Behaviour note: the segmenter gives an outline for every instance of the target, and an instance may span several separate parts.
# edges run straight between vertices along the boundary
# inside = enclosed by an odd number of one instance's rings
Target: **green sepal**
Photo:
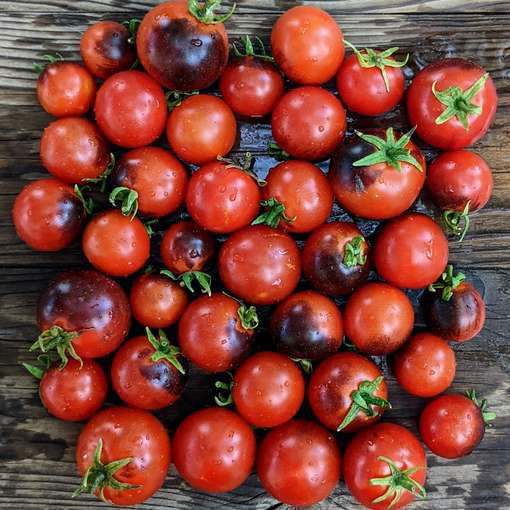
[[[469,228],[470,222],[469,214],[470,202],[468,200],[462,212],[454,210],[447,210],[442,213],[441,218],[441,222],[445,228],[448,234],[459,236],[459,242],[462,242]]]
[[[131,216],[131,219],[135,217],[138,211],[139,206],[138,201],[138,191],[125,187],[115,187],[111,192],[109,198],[109,202],[115,207],[117,207],[119,201],[121,207],[121,211],[124,216]]]
[[[93,178],[86,178],[81,181],[87,183],[98,185],[100,192],[104,193],[106,189],[107,180],[110,175],[115,167],[116,163],[116,159],[114,154],[110,152],[110,161],[103,172],[99,177]]]
[[[441,278],[438,282],[428,285],[428,290],[431,292],[435,292],[438,290],[442,290],[441,299],[445,301],[449,301],[453,295],[454,289],[458,287],[465,279],[464,273],[460,272],[454,275],[453,270],[453,265],[449,264],[446,269],[446,271],[442,273]]]
[[[487,410],[488,404],[488,400],[484,399],[480,401],[478,398],[474,389],[466,390],[466,396],[475,403],[476,406],[479,407],[485,424],[487,426],[492,426],[491,421],[497,417],[496,413]]]
[[[165,96],[167,102],[168,110],[171,111],[182,103],[182,101],[188,97],[199,94],[198,90],[188,92],[184,91],[168,91]]]
[[[363,243],[365,240],[363,236],[355,236],[351,241],[347,242],[344,246],[344,251],[343,264],[349,268],[357,266],[362,266],[366,263],[367,259],[367,255],[364,254],[362,249]]]
[[[128,43],[133,46],[136,44],[136,39],[138,28],[141,23],[141,20],[136,18],[132,18],[132,19],[122,22],[122,26],[123,25],[128,29],[130,36],[128,39]]]
[[[240,319],[242,327],[247,330],[252,330],[256,329],[259,325],[259,320],[256,307],[252,305],[248,307],[244,304],[241,304],[239,307],[237,312]]]
[[[215,11],[221,4],[221,0],[188,0],[188,8],[190,13],[200,22],[206,24],[218,24],[223,23],[229,19],[233,14],[236,8],[236,4],[234,3],[228,12],[222,15],[216,14]]]
[[[233,403],[232,392],[234,384],[233,380],[233,376],[231,372],[226,372],[229,379],[229,382],[217,381],[214,384],[216,389],[220,390],[214,398],[216,404],[221,407],[229,406]]]
[[[37,365],[33,365],[26,363],[22,363],[22,365],[31,375],[40,380],[41,380],[45,373],[47,372],[51,365],[51,360],[50,355],[42,354],[37,357],[38,363]]]
[[[195,280],[200,286],[202,293],[206,294],[211,296],[211,291],[212,277],[208,273],[197,271],[191,271],[185,272],[179,275],[176,275],[172,272],[165,269],[160,271],[160,275],[161,274],[168,277],[175,281],[179,282],[180,286],[187,288],[190,292],[194,293],[195,291],[193,284]]]
[[[273,62],[275,60],[272,56],[267,54],[264,43],[258,36],[254,36],[254,37],[260,48],[260,53],[256,53],[253,43],[251,39],[248,35],[244,35],[240,38],[242,46],[242,50],[239,49],[235,43],[232,43],[233,51],[235,56],[240,57],[254,57],[259,59]]]
[[[291,218],[286,215],[284,204],[279,201],[275,198],[269,198],[271,199],[261,201],[260,205],[268,210],[265,211],[252,221],[252,225],[264,224],[276,229],[282,220],[288,223],[293,223],[297,219],[297,215]]]
[[[278,161],[285,161],[289,159],[290,157],[289,153],[288,153],[281,148],[276,142],[270,142],[268,145],[268,153],[270,156]]]
[[[47,61],[49,63],[43,65],[37,62],[34,62],[33,65],[35,70],[39,75],[43,73],[46,68],[48,64],[53,64],[57,62],[60,62],[64,60],[63,56],[59,53],[54,53],[56,54],[48,54],[42,55],[42,59]]]
[[[81,186],[81,187],[77,184],[75,184],[74,189],[75,195],[79,198],[82,203],[86,213],[89,215],[93,214],[94,211],[97,206],[93,199],[89,197],[85,197],[85,193],[91,191],[91,186]]]
[[[308,359],[300,358],[296,358],[290,357],[291,360],[299,365],[305,374],[309,375],[312,373],[313,369],[312,361]]]
[[[60,359],[60,368],[64,368],[68,362],[68,355],[80,363],[80,366],[83,366],[83,362],[80,356],[79,357],[75,350],[72,341],[79,336],[79,332],[69,332],[58,326],[52,326],[51,328],[41,333],[36,341],[32,345],[29,350],[32,352],[38,349],[43,353],[47,353],[55,349]]]
[[[263,187],[268,183],[263,179],[259,178],[257,174],[252,170],[255,160],[251,152],[246,152],[244,156],[234,156],[230,158],[226,158],[221,156],[217,156],[217,160],[225,164],[226,164],[226,168],[236,168],[242,171],[251,177],[256,181],[259,186]]]
[[[147,220],[143,222],[144,227],[150,239],[155,233],[155,230],[151,227],[159,222],[158,218],[154,218],[154,219]]]
[[[181,353],[178,347],[170,343],[166,334],[163,329],[159,329],[158,334],[159,338],[155,337],[150,328],[146,327],[145,329],[147,338],[149,342],[155,350],[155,353],[150,357],[151,361],[156,362],[161,360],[165,360],[172,364],[183,376],[186,372],[178,357]]]

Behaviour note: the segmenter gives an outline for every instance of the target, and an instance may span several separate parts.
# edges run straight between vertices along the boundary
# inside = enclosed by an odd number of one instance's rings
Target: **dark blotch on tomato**
[[[228,340],[229,347],[229,351],[231,358],[231,367],[235,367],[248,356],[253,340],[253,330],[245,330],[242,326],[239,319],[229,319],[225,329]]]
[[[95,47],[96,51],[106,59],[114,61],[119,61],[126,59],[126,55],[131,53],[132,51],[129,41],[129,34],[130,33],[118,30],[114,25],[104,31],[103,38],[97,41]]]
[[[182,392],[186,383],[187,377],[179,373],[165,362],[159,361],[160,362],[155,362],[149,365],[144,365],[140,366],[140,372],[143,377],[153,385],[157,387],[162,388],[172,395],[180,395]],[[182,356],[180,360],[182,363]]]

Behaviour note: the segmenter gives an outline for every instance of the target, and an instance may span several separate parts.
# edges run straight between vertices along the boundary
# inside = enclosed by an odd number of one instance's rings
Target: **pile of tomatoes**
[[[399,384],[411,395],[430,398],[419,419],[420,437],[433,453],[449,459],[469,454],[482,439],[486,424],[494,417],[475,394],[443,394],[455,377],[455,354],[448,342],[465,342],[478,335],[485,322],[485,304],[477,290],[448,263],[448,234],[465,237],[471,214],[484,206],[492,193],[492,174],[484,159],[465,148],[484,136],[495,114],[497,95],[491,78],[480,66],[463,59],[442,59],[418,71],[406,93],[410,129],[405,134],[374,120],[374,129],[348,130],[346,109],[371,119],[392,110],[404,98],[406,58],[395,59],[396,50],[357,49],[345,40],[332,16],[317,7],[301,6],[286,11],[273,26],[270,57],[260,39],[245,37],[230,46],[223,23],[233,12],[218,12],[219,0],[173,0],[152,9],[141,22],[99,22],[87,29],[81,41],[82,65],[53,56],[38,78],[37,95],[43,108],[57,118],[45,129],[40,146],[41,162],[52,176],[29,183],[14,201],[13,216],[18,236],[36,251],[60,251],[81,237],[83,252],[94,269],[68,270],[59,275],[41,295],[36,316],[41,334],[30,350],[39,352],[38,363],[25,365],[40,381],[40,399],[51,414],[65,421],[89,420],[78,438],[76,461],[83,480],[75,495],[88,492],[114,504],[129,505],[143,502],[162,486],[171,461],[186,482],[198,490],[225,493],[241,485],[254,468],[264,488],[281,503],[309,506],[329,496],[342,476],[350,492],[362,505],[375,509],[398,508],[425,496],[426,456],[420,440],[407,428],[379,420],[391,403],[383,371],[370,356],[387,356]],[[162,422],[149,412],[169,407],[182,396],[191,366],[218,375],[216,404],[188,415],[170,437]],[[282,160],[262,179],[252,171],[252,157],[228,159],[237,139],[237,119],[272,123],[271,154]],[[370,243],[353,221],[330,221],[334,199],[352,217],[384,221]],[[414,333],[415,311],[405,289],[418,289],[429,329]],[[408,212],[425,187],[441,221],[418,212]],[[444,152],[429,165],[413,135]],[[110,383],[124,405],[103,407]],[[330,159],[327,176],[313,163]],[[337,94],[320,86],[335,79]],[[218,81],[220,94],[203,91]],[[137,336],[130,336],[132,316],[136,322]],[[353,51],[344,58],[345,44]]]

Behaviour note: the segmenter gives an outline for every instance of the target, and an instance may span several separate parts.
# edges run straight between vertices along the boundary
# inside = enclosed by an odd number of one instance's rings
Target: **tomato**
[[[377,238],[374,249],[374,261],[377,273],[389,283],[398,287],[416,289],[424,287],[434,282],[442,273],[446,267],[448,260],[448,242],[440,227],[426,215],[417,213],[409,213],[390,220],[384,225]]]
[[[136,55],[133,48],[130,43],[131,32],[123,24],[112,21],[100,21],[90,26],[84,33],[80,42],[80,50],[81,56],[88,70],[95,76],[102,79],[106,79],[118,72],[128,70],[135,63]]]
[[[351,293],[354,289],[358,287],[367,279],[370,268],[369,245],[359,230],[353,223],[345,222],[332,222],[321,226],[310,235],[306,241],[303,251],[303,271],[305,276],[314,287],[320,291],[333,296],[339,296]]]
[[[17,196],[13,206],[12,215],[17,235],[29,246],[34,250],[52,252],[62,250],[67,247],[77,238],[81,231],[86,217],[86,213],[82,202],[76,195],[72,187],[55,179],[41,179],[27,184]]]
[[[261,195],[257,182],[247,173],[241,169],[219,161],[206,164],[193,173],[188,186],[186,196],[186,206],[194,221],[205,229],[217,233],[230,233],[250,224],[257,214]]]
[[[291,295],[278,305],[271,318],[270,329],[273,340],[277,350],[293,358],[316,360],[321,359],[337,351],[342,344],[343,336],[343,325],[340,311],[332,300],[314,291],[302,291]]]
[[[332,430],[346,432],[354,432],[379,420],[385,409],[389,407],[387,386],[380,369],[372,361],[356,353],[350,352],[341,352],[327,358],[314,370],[310,379],[307,391],[308,401],[314,414],[321,423]],[[360,406],[359,402],[363,403],[365,407]]]
[[[333,193],[326,177],[316,166],[305,161],[289,160],[278,165],[270,170],[266,179],[267,183],[262,190],[263,197],[268,210],[257,218],[257,223],[264,223],[274,227],[280,227],[284,230],[296,233],[302,233],[312,231],[326,221],[331,213],[333,202]]]
[[[44,347],[44,352],[53,344],[58,344],[71,357],[95,358],[105,356],[117,349],[128,333],[131,321],[131,313],[128,299],[123,290],[115,281],[94,270],[74,270],[60,273],[40,296],[37,311],[37,320],[39,328],[43,333],[33,347]]]
[[[321,501],[330,495],[336,486],[341,474],[341,458],[339,449],[333,436],[326,430],[314,422],[302,420],[292,420],[271,430],[265,437],[259,447],[256,462],[257,473],[264,488],[274,497],[283,503],[299,507],[312,505]]]
[[[408,91],[407,98],[408,113],[411,124],[417,126],[417,134],[430,145],[443,149],[460,149],[473,144],[485,134],[494,119],[497,105],[497,93],[492,79],[484,69],[467,60],[459,58],[447,58],[435,62],[426,67],[415,76]]]
[[[98,91],[95,106],[96,121],[101,130],[110,141],[124,148],[136,148],[150,144],[160,137],[164,130],[167,117],[167,103],[162,89],[159,84],[148,75],[142,72],[131,70],[117,73],[106,80]]]
[[[167,407],[174,403],[182,394],[187,379],[185,361],[177,348],[169,343],[168,339],[161,329],[157,339],[147,327],[147,336],[137,336],[124,343],[114,356],[111,367],[112,384],[115,391],[124,402],[131,406],[148,410],[155,410]]]
[[[342,31],[333,18],[325,11],[313,6],[299,6],[288,10],[278,18],[272,29],[271,38],[272,51],[277,64],[290,79],[296,83],[310,85],[317,85],[327,82],[336,74],[343,59],[345,50]]]
[[[263,225],[246,227],[230,236],[222,246],[218,262],[220,278],[227,289],[240,298],[250,303],[257,304],[274,304],[286,298],[297,286],[301,273],[301,263],[299,250],[295,242],[290,236]]]
[[[414,326],[414,312],[412,303],[402,291],[388,284],[373,282],[360,287],[352,294],[347,302],[344,312],[345,335],[351,340],[360,351],[373,355],[382,355],[396,351],[408,338]]]
[[[141,503],[149,498],[162,487],[171,461],[171,447],[169,437],[162,423],[150,413],[142,410],[125,407],[111,407],[102,411],[89,421],[80,433],[76,450],[76,460],[79,472],[84,478],[74,497],[82,493],[94,493],[100,498],[116,505],[129,506]]]
[[[234,299],[222,293],[215,293],[210,296],[203,296],[190,303],[179,321],[178,336],[179,345],[184,356],[200,368],[208,372],[224,372],[237,366],[241,360],[245,358],[251,347],[254,337],[254,329],[259,321],[252,322],[252,315],[254,311],[246,308]]]
[[[40,155],[43,166],[54,176],[65,182],[72,184],[82,183],[85,179],[95,179],[101,176],[106,170],[111,160],[109,145],[101,133],[94,124],[86,119],[70,117],[54,121],[45,129],[40,142]]]
[[[230,17],[235,7],[226,15],[216,15],[213,10],[221,3],[218,1],[201,6],[196,2],[191,3],[186,0],[173,0],[162,4],[149,11],[143,19],[137,33],[137,50],[140,61],[149,74],[166,87],[173,90],[190,91],[209,87],[219,78],[228,61],[228,37],[222,22]]]
[[[293,418],[298,411],[304,399],[305,383],[302,373],[298,366],[287,357],[273,352],[260,352],[245,360],[236,371],[233,381],[232,398],[238,412],[247,422],[256,427],[274,427],[282,424]]]
[[[426,492],[423,486],[426,477],[427,463],[425,452],[417,438],[407,429],[399,425],[388,423],[380,423],[365,429],[357,433],[348,445],[344,454],[344,479],[349,490],[356,500],[364,506],[376,510],[398,509],[412,502],[417,497],[424,499]]]
[[[129,196],[129,190],[135,190],[138,209],[142,215],[150,217],[159,217],[166,216],[173,212],[183,203],[188,177],[186,169],[172,154],[162,148],[154,147],[144,147],[124,153],[112,175],[112,181],[115,186],[129,189],[123,196]]]
[[[237,138],[237,125],[234,114],[226,103],[218,97],[210,95],[201,94],[189,96],[173,109],[168,119],[167,128],[167,135],[168,141],[173,150],[179,158],[189,163],[200,165],[215,161],[220,156],[225,156],[232,148]]]
[[[399,384],[410,394],[421,397],[433,397],[445,391],[451,384],[455,376],[456,368],[455,353],[444,339],[430,333],[420,333],[411,337],[393,356],[393,370]]]
[[[187,305],[189,300],[187,292],[177,283],[165,276],[155,273],[147,273],[141,275],[136,278],[132,285],[130,295],[130,302],[134,318],[144,326],[156,328],[166,328],[177,322],[183,313]]]
[[[226,409],[218,408],[207,408],[198,411],[185,418],[178,427],[174,436],[174,462],[179,475],[194,488],[210,492],[228,492],[240,486],[249,475],[255,461],[256,441],[253,431],[247,423],[235,413]]]
[[[279,146],[293,158],[313,161],[326,159],[343,139],[346,131],[346,113],[340,101],[330,92],[319,87],[300,87],[289,91],[280,99],[273,111],[271,124],[273,136]]]
[[[372,130],[366,134],[358,132],[345,140],[345,144],[339,146],[333,155],[330,163],[329,178],[336,197],[342,207],[359,217],[374,219],[387,219],[405,212],[417,198],[425,182],[426,163],[423,154],[410,139],[412,130],[404,135],[395,132],[390,128],[385,131],[381,129]]]
[[[76,63],[52,60],[53,61],[43,69],[37,81],[37,98],[44,110],[55,117],[64,117],[81,116],[87,113],[94,103],[97,88],[94,78],[87,69]]]

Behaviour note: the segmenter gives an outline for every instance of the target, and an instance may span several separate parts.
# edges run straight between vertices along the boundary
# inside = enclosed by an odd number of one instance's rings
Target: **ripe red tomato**
[[[331,494],[338,482],[341,472],[341,458],[339,449],[333,436],[325,429],[314,422],[302,420],[292,420],[268,432],[259,447],[256,462],[257,473],[264,488],[274,497],[283,503],[299,507],[312,505],[321,501]]]
[[[302,373],[296,364],[287,357],[273,352],[260,352],[245,360],[236,371],[233,381],[232,398],[238,412],[247,422],[256,427],[274,427],[282,424],[293,418],[298,411],[304,399],[305,383]]]
[[[351,340],[360,351],[373,355],[384,355],[396,351],[408,338],[414,326],[414,312],[412,304],[408,297],[399,289],[387,284],[372,282],[361,287],[352,294],[347,302],[344,312],[345,335]]]
[[[275,304],[291,294],[298,284],[301,273],[301,259],[299,250],[295,242],[290,236],[263,225],[257,225],[244,228],[230,236],[221,248],[218,261],[220,277],[225,287],[238,297],[250,303],[257,304]]]
[[[393,370],[399,384],[410,394],[421,397],[433,397],[445,391],[451,384],[455,376],[456,368],[455,354],[446,341],[435,335],[428,333],[420,333],[411,337],[393,356]]]
[[[353,432],[372,424],[379,420],[385,409],[389,407],[387,386],[380,369],[369,359],[356,353],[350,352],[341,352],[327,358],[314,370],[310,379],[307,392],[308,400],[314,414],[323,425],[334,431]],[[365,407],[359,406],[360,401]]]
[[[255,461],[256,441],[253,431],[247,423],[237,414],[229,410],[215,407],[203,409],[195,412],[183,420],[176,430],[173,441],[174,449],[174,462],[179,475],[194,488],[210,492],[228,492],[240,486],[250,474]]]
[[[260,190],[254,178],[241,169],[219,161],[206,164],[192,174],[186,193],[186,204],[188,211],[195,222],[205,229],[217,233],[230,233],[250,224],[257,214],[261,197]]]
[[[412,130],[404,135],[395,132],[390,128],[385,131],[381,129],[373,130],[364,134],[359,132],[347,138],[344,144],[340,145],[332,156],[329,169],[329,178],[336,197],[341,206],[357,216],[373,219],[387,219],[405,212],[417,198],[425,182],[426,162],[422,152],[410,139]]]
[[[414,213],[409,213],[390,220],[382,229],[376,240],[374,251],[374,261],[376,269],[380,276],[390,283],[398,287],[415,289],[424,287],[436,281],[445,269],[448,261],[448,242],[442,230],[434,221],[424,214]]]
[[[349,490],[356,500],[364,506],[376,510],[398,509],[410,503],[417,497],[421,498],[425,497],[426,492],[423,486],[426,477],[427,463],[425,452],[417,438],[404,427],[389,423],[380,423],[365,429],[357,433],[348,445],[344,454],[344,479]]]
[[[144,502],[162,487],[171,461],[171,447],[169,437],[162,423],[150,413],[142,410],[125,407],[111,407],[102,411],[89,421],[80,434],[76,450],[76,460],[80,474],[85,476],[74,496],[84,493],[95,493],[99,498],[116,505],[129,506]]]
[[[78,184],[87,179],[95,179],[101,176],[107,168],[111,160],[109,145],[101,133],[94,124],[86,119],[70,117],[54,121],[45,129],[41,139],[40,148],[40,155],[43,166],[53,175],[63,181],[72,184]]]
[[[129,276],[143,267],[150,254],[150,240],[144,225],[138,218],[124,216],[119,210],[108,210],[94,216],[90,221],[85,229],[82,240],[82,248],[85,255],[92,265],[103,272],[112,276]]]
[[[56,179],[40,179],[26,185],[15,199],[12,212],[13,222],[18,236],[34,250],[51,252],[62,250],[67,247],[77,238],[81,231],[86,217],[85,209],[82,202],[76,195],[72,187]]]
[[[407,94],[407,103],[408,113],[411,124],[417,126],[417,134],[430,145],[443,149],[460,149],[473,144],[485,134],[494,118],[497,105],[497,94],[492,79],[484,69],[467,60],[458,58],[447,58],[435,62],[425,68],[415,76]]]
[[[343,139],[346,131],[346,113],[340,101],[330,92],[319,87],[312,87],[308,86],[290,90],[280,99],[273,111],[271,124],[273,137],[281,148],[294,158],[314,161],[326,159]]]
[[[141,147],[150,144],[160,137],[164,130],[167,117],[167,103],[162,89],[159,84],[148,75],[142,72],[133,70],[117,73],[106,80],[98,91],[95,106],[95,112],[97,124],[108,139],[117,145],[127,148]]]
[[[370,269],[369,246],[365,239],[354,223],[344,222],[332,222],[321,226],[310,235],[306,241],[303,251],[303,271],[305,276],[314,287],[320,291],[333,296],[339,296],[351,293],[354,289],[358,287],[367,279]]]
[[[342,31],[333,18],[325,11],[313,6],[298,6],[288,10],[278,18],[272,29],[271,38],[272,51],[277,64],[290,79],[296,83],[308,85],[317,85],[325,83],[335,76],[343,60],[345,51]]]
[[[237,138],[237,125],[234,114],[226,103],[218,97],[204,94],[189,96],[173,109],[168,119],[167,128],[167,135],[168,141],[173,150],[179,158],[189,163],[200,165],[215,161],[218,156],[225,156],[232,148]]]

